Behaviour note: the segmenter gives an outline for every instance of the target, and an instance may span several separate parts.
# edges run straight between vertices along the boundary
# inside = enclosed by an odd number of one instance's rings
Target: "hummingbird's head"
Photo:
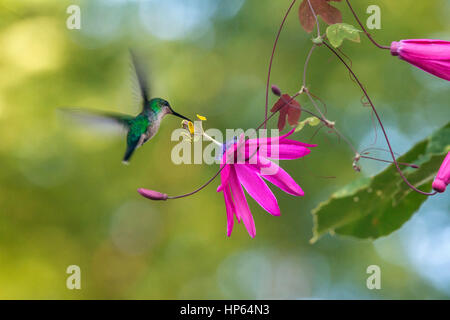
[[[156,98],[151,100],[151,102],[155,102],[150,104],[152,104],[152,109],[154,109],[154,111],[161,112],[162,112],[165,114],[170,114],[172,111],[171,107],[168,101],[165,100],[160,98]]]
[[[152,110],[158,113],[161,112],[164,114],[171,114],[173,115],[189,121],[192,122],[191,120],[178,113],[173,110],[168,101],[165,100],[160,98],[155,98],[150,101],[150,106]]]

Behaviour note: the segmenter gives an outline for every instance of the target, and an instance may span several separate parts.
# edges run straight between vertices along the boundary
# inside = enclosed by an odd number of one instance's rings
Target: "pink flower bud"
[[[434,190],[441,193],[445,191],[447,186],[450,182],[450,151],[449,151],[442,164],[438,172],[436,177],[433,182],[432,186]]]
[[[149,199],[154,200],[167,200],[168,196],[167,194],[162,193],[155,191],[142,188],[138,189],[138,191],[141,195]]]
[[[275,85],[273,85],[272,84],[271,89],[274,95],[279,96],[281,96],[281,91],[279,87]]]
[[[425,39],[411,39],[409,40],[402,40],[398,42],[392,42],[390,49],[393,56],[397,56],[401,59],[425,71],[443,79],[450,81],[450,41]]]

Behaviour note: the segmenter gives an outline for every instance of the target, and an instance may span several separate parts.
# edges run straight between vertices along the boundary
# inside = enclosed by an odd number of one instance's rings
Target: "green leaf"
[[[354,42],[360,42],[360,37],[359,33],[362,32],[353,26],[345,23],[338,23],[329,26],[326,31],[327,37],[332,45],[336,48],[342,45],[344,38]]]
[[[310,242],[315,242],[324,234],[328,232],[365,239],[369,238],[374,239],[387,235],[401,227],[420,207],[428,197],[411,190],[400,177],[393,163],[383,171],[374,177],[360,179],[345,187],[332,195],[330,199],[322,203],[312,211],[314,219],[313,236]],[[425,191],[431,190],[431,184],[442,162],[450,148],[450,122],[425,140],[418,143],[397,161],[420,165],[420,169],[408,168],[402,168],[405,176],[414,186]]]
[[[319,118],[315,117],[309,117],[304,120],[298,123],[297,128],[296,126],[295,132],[301,131],[304,127],[307,123],[308,124],[311,126],[317,126],[321,122]]]

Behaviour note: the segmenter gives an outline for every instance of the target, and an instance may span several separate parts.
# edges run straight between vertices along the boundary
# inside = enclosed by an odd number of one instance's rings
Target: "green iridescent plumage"
[[[150,123],[149,118],[144,115],[140,114],[134,119],[130,121],[129,126],[127,137],[127,149],[123,160],[128,161],[131,155],[137,146],[142,135],[145,134]]]
[[[160,124],[165,115],[171,114],[186,120],[191,121],[191,120],[175,112],[166,100],[159,98],[149,99],[147,87],[147,83],[145,75],[137,60],[136,56],[131,52],[132,61],[135,69],[139,85],[140,93],[142,100],[142,111],[136,117],[113,113],[108,113],[93,111],[89,111],[77,109],[63,109],[69,111],[73,114],[81,115],[85,118],[104,120],[118,124],[126,128],[128,132],[127,135],[127,146],[123,160],[123,162],[127,163],[135,150],[141,146],[155,135],[159,129]]]

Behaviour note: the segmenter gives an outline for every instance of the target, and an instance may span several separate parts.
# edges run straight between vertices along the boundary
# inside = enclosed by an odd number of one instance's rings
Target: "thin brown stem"
[[[363,158],[372,160],[381,161],[379,162],[393,163],[392,161],[388,160],[381,159],[374,157],[367,156],[361,155],[360,154],[360,158]],[[420,166],[413,164],[406,163],[400,162],[397,163],[400,165],[406,166],[417,169]]]
[[[317,18],[317,16],[313,7],[310,1],[311,0],[307,0],[308,4],[315,19],[317,30],[317,37],[320,37],[321,33],[320,32],[320,26],[319,22]]]
[[[223,165],[208,181],[201,186],[195,190],[191,192],[184,194],[176,196],[168,196],[167,199],[177,199],[187,197],[192,195],[200,191],[210,184],[211,182],[215,180],[215,179],[220,173],[224,167]]]
[[[224,166],[221,166],[221,168],[206,182],[198,188],[191,192],[176,196],[169,196],[168,195],[167,200],[177,199],[187,197],[192,195],[202,190],[217,178],[222,170],[223,170]],[[284,102],[286,103],[276,111],[274,112],[259,125],[256,129],[257,130],[259,129],[266,124],[268,120],[269,120],[282,109],[288,105],[291,101],[297,97],[300,93],[295,94],[297,95],[292,96],[290,100]]]
[[[357,82],[360,88],[363,92],[367,99],[377,119],[378,123],[379,123],[387,144],[390,153],[398,173],[406,184],[413,190],[421,194],[429,196],[436,194],[437,193],[430,193],[422,191],[413,186],[404,175],[400,168],[395,156],[394,152],[392,148],[386,131],[383,125],[380,117],[376,109],[365,88],[361,82],[352,69],[338,53],[325,41],[322,41],[325,45],[344,65],[351,73],[354,78]]]
[[[265,109],[265,119],[267,122],[268,112],[268,102],[269,90],[271,73],[273,61],[274,56],[278,42],[280,35],[286,20],[290,12],[296,1],[297,0],[293,0],[284,16],[281,24],[278,30],[273,47],[269,63],[268,73],[266,85]],[[266,128],[266,126],[264,123],[264,128]]]
[[[314,50],[317,46],[318,45],[314,44],[313,45],[310,50],[307,56],[304,66],[302,82],[302,87],[306,87],[306,80],[307,68],[309,64],[310,59]]]
[[[318,119],[322,119],[326,120],[326,118],[325,116],[320,109],[313,98],[312,97],[307,88],[304,89],[304,90],[311,102],[316,110],[320,115],[320,118]]]
[[[275,53],[279,38],[282,30],[289,14],[292,8],[296,2],[296,0],[293,0],[284,16],[280,26],[277,33],[274,43],[269,63],[268,73],[266,85],[265,113],[265,121],[256,129],[260,129],[263,125],[266,129],[266,124],[273,116],[276,112],[272,113],[268,118],[268,101],[270,81],[272,66]],[[222,166],[211,178],[200,187],[193,191],[182,195],[169,197],[166,199],[177,199],[187,197],[196,193],[200,191],[212,182],[220,173],[223,168]],[[280,111],[285,105],[279,109]]]
[[[363,31],[371,42],[376,46],[381,49],[383,49],[390,50],[390,46],[386,46],[378,44],[368,32],[358,17],[356,13],[350,3],[349,0],[346,0],[346,2],[353,15]]]

